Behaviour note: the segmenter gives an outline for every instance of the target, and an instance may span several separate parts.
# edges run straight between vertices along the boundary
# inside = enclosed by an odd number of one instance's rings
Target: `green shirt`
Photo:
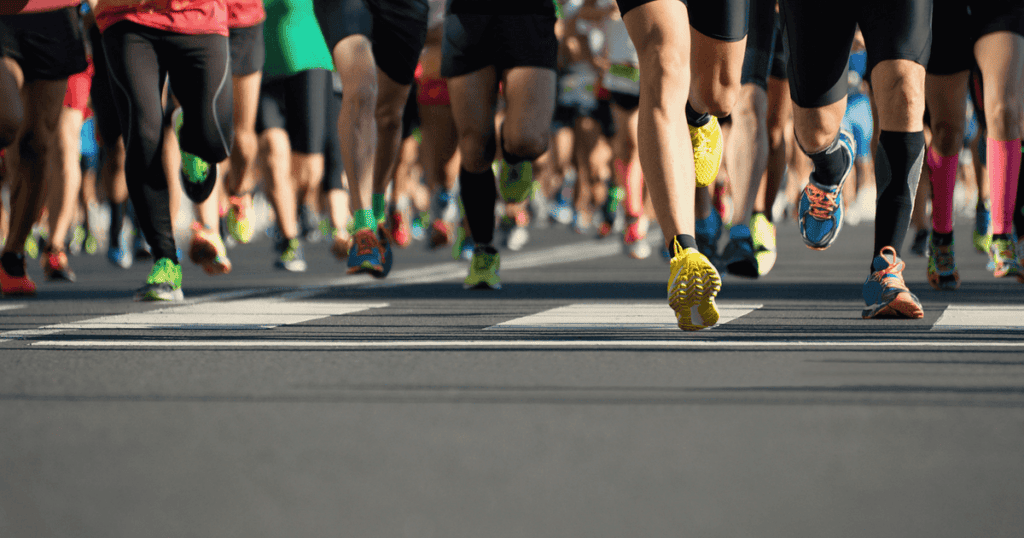
[[[264,39],[266,50],[266,58],[264,68],[264,77],[285,76],[312,69],[333,69],[332,59],[314,14],[312,0],[265,0],[265,7],[267,15],[264,25]]]

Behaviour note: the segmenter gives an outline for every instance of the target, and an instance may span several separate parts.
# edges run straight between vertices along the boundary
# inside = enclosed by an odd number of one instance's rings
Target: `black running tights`
[[[129,194],[139,219],[139,225],[153,251],[154,259],[166,257],[177,261],[169,203],[168,182],[164,172],[162,153],[164,117],[161,96],[164,80],[168,75],[184,114],[180,143],[181,148],[211,163],[217,163],[228,157],[232,135],[232,88],[227,35],[184,35],[146,27],[125,20],[109,27],[103,34],[104,51],[115,101],[125,139],[126,155],[125,170]]]

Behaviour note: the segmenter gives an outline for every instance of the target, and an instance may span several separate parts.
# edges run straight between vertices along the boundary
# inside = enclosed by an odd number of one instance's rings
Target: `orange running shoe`
[[[5,263],[0,264],[0,294],[11,296],[31,296],[36,294],[36,284],[28,277],[25,267],[24,253],[8,253],[3,256],[6,260]],[[8,273],[8,267],[12,269]]]
[[[189,257],[193,263],[200,266],[207,274],[212,275],[229,274],[232,268],[231,263],[227,256],[226,249],[220,235],[216,231],[206,228],[200,222],[194,222],[192,226],[193,230],[189,252]]]
[[[919,300],[907,287],[901,274],[906,265],[897,255],[893,247],[887,246],[882,248],[878,256],[873,260],[872,267],[874,271],[865,282],[863,288],[863,295],[866,305],[862,313],[863,319],[880,318],[908,318],[917,319],[923,317],[923,309]]]

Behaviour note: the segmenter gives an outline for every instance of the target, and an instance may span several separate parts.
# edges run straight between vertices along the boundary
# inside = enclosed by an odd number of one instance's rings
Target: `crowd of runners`
[[[120,269],[150,259],[153,269],[135,299],[181,301],[183,257],[215,276],[232,271],[227,245],[243,248],[265,230],[275,243],[274,266],[285,271],[306,271],[304,249],[321,242],[353,273],[386,278],[400,250],[418,241],[468,261],[466,288],[499,289],[501,250],[518,250],[545,227],[565,224],[580,234],[620,241],[630,257],[664,256],[669,265],[668,301],[684,331],[715,325],[722,271],[753,279],[772,271],[776,256],[774,221],[793,218],[807,247],[822,251],[836,242],[844,223],[874,222],[874,247],[865,254],[864,317],[923,317],[922,306],[903,280],[905,238],[914,229],[910,253],[928,257],[928,282],[938,290],[956,290],[960,284],[953,234],[953,214],[974,216],[973,247],[986,254],[992,276],[1024,282],[1024,182],[1019,181],[1024,110],[1024,0],[864,0],[829,4],[812,0],[266,0],[21,0],[0,11],[0,179],[2,186],[0,289],[6,297],[36,293],[25,259],[38,257],[46,281],[76,281],[69,253],[102,251]],[[665,244],[651,247],[652,224],[659,228]]]

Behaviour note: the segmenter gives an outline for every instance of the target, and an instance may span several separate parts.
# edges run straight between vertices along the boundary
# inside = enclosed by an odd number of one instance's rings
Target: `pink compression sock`
[[[643,196],[643,182],[642,173],[633,166],[632,163],[622,163],[622,169],[624,170],[626,198],[625,203],[625,208],[627,216],[631,218],[636,218],[642,216],[644,203]]]
[[[992,216],[992,234],[1005,234],[1011,231],[1021,160],[1021,140],[999,141],[987,137],[987,160],[991,194]]]
[[[933,148],[929,147],[927,154],[927,163],[931,172],[931,183],[933,188],[932,201],[932,226],[935,233],[947,234],[952,232],[953,218],[952,214],[953,204],[953,196],[958,165],[958,155],[946,156],[939,155]]]

